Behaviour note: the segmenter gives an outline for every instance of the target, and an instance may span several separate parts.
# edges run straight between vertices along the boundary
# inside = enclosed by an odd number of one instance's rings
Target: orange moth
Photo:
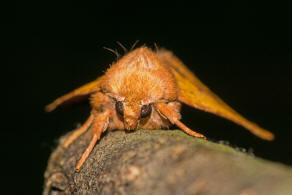
[[[89,118],[84,123],[81,127],[76,130],[64,141],[63,146],[67,147],[90,127],[92,131],[92,137],[88,147],[74,169],[78,171],[90,153],[103,132],[107,130],[165,129],[167,129],[174,124],[186,133],[195,137],[205,138],[205,136],[195,131],[190,129],[180,121],[181,117],[180,113],[181,103],[183,103],[198,109],[218,115],[244,127],[253,134],[265,140],[274,140],[274,134],[260,127],[256,124],[246,119],[230,107],[209,89],[175,56],[171,52],[164,49],[158,49],[154,51],[144,46],[129,52],[111,66],[104,75],[89,83],[82,86],[67,94],[58,98],[50,104],[46,106],[46,111],[52,111],[59,106],[82,96],[89,96],[90,103],[92,108]]]

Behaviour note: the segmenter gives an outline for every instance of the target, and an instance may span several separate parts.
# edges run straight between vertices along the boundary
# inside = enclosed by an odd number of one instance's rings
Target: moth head
[[[160,60],[153,51],[145,47],[141,47],[131,52],[123,57],[109,68],[105,74],[100,86],[102,91],[116,97],[116,101],[115,106],[116,112],[124,122],[125,129],[137,129],[138,125],[146,121],[151,115],[154,103],[164,101],[173,101],[177,99],[177,90],[175,78],[170,71]]]
[[[152,110],[152,105],[150,104],[145,104],[143,105],[136,102],[120,101],[116,101],[115,106],[116,112],[123,120],[124,125],[125,129],[129,130],[133,130],[137,129],[138,125],[142,119],[143,122],[144,121],[150,118],[150,117]]]

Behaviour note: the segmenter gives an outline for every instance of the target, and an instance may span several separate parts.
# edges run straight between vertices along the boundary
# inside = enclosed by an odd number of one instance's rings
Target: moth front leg
[[[87,148],[84,152],[81,158],[77,164],[75,168],[76,171],[78,171],[85,161],[93,149],[96,143],[100,138],[102,132],[107,129],[109,121],[109,118],[111,114],[111,110],[107,110],[102,113],[96,114],[94,117],[92,124],[92,130],[93,136]]]
[[[105,105],[109,103],[109,99],[101,93],[96,93],[91,96],[91,100],[94,100],[92,101],[91,102],[93,108],[94,108],[91,112],[91,114],[87,120],[82,125],[82,126],[77,129],[63,142],[63,146],[66,148],[76,139],[81,135],[87,131],[93,122],[95,117],[94,116],[98,113],[96,112],[100,112],[101,108]]]
[[[63,146],[66,148],[76,139],[81,135],[86,132],[92,123],[94,119],[94,115],[92,114],[91,114],[84,124],[76,130],[64,141]]]
[[[156,106],[156,108],[162,116],[166,117],[172,124],[176,124],[179,128],[188,134],[192,136],[206,139],[206,137],[205,136],[190,129],[186,126],[179,120],[180,118],[180,116],[178,112],[170,106],[168,104],[164,103],[157,103]]]

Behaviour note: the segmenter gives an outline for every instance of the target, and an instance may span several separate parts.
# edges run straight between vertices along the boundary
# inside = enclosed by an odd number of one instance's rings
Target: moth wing
[[[103,75],[95,80],[84,85],[62,96],[58,98],[51,103],[46,106],[45,109],[48,112],[50,112],[54,110],[58,107],[64,104],[70,103],[71,102],[75,102],[86,97],[95,92],[98,91],[100,83],[103,77]]]
[[[157,50],[157,55],[165,64],[169,66],[176,80],[179,89],[179,93],[178,100],[188,105],[201,110],[212,113],[232,121],[244,127],[252,133],[263,139],[268,140],[274,140],[274,134],[262,128],[256,124],[248,120],[242,116],[229,106],[215,94],[196,77],[194,73],[193,73],[175,56],[170,52],[166,50]]]

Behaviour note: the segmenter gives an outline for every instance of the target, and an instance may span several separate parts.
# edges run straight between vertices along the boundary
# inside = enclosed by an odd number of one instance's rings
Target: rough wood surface
[[[231,147],[191,137],[178,130],[139,130],[129,133],[122,131],[114,131],[106,133],[95,147],[93,151],[79,172],[74,172],[74,167],[90,140],[90,131],[82,136],[65,150],[60,144],[52,154],[49,160],[47,169],[45,173],[44,195],[53,194],[158,194],[185,194],[216,195],[220,194],[229,195],[239,194],[240,195],[257,195],[261,194],[270,195],[292,195],[292,168],[284,165],[263,160],[235,150]],[[60,142],[65,138],[63,137]]]

